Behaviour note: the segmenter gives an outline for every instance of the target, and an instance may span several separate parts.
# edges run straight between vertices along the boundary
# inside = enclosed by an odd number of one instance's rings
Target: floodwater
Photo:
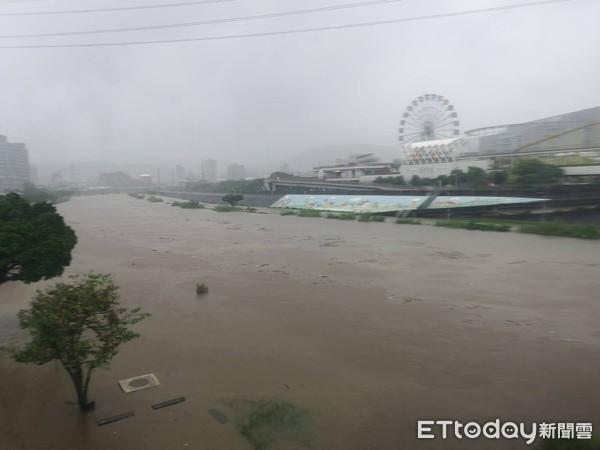
[[[452,449],[528,449],[523,440],[416,440],[417,420],[435,420],[541,422],[593,422],[596,436],[600,431],[600,293],[600,242],[384,223],[363,223],[270,214],[220,213],[209,210],[186,210],[118,195],[74,198],[58,207],[80,238],[68,273],[112,272],[121,288],[122,302],[129,307],[141,306],[153,316],[135,327],[143,336],[125,345],[109,369],[95,372],[89,396],[98,403],[96,410],[82,417],[68,402],[74,400],[74,391],[62,368],[53,363],[42,366],[18,364],[0,352],[0,449],[128,449],[252,449],[231,423],[219,424],[206,411],[213,407],[229,415],[228,402],[241,399],[279,398],[309,409],[314,420],[316,436],[310,447],[281,441],[272,450],[313,449],[343,450]],[[26,338],[17,326],[16,312],[27,305],[35,290],[52,282],[33,284],[9,283],[0,287],[0,345],[12,345]],[[160,386],[128,394],[121,393],[116,381],[150,373],[159,378]],[[130,411],[136,416],[104,427],[96,427],[95,419]],[[149,405],[184,395],[188,401],[153,412]],[[196,297],[195,283],[206,283],[211,290],[207,296]]]

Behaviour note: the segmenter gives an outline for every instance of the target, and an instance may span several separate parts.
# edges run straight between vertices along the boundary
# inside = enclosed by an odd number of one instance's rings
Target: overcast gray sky
[[[233,161],[252,166],[278,160],[308,148],[352,144],[397,145],[397,125],[407,104],[422,93],[436,93],[446,96],[455,106],[461,121],[461,131],[489,125],[526,121],[600,105],[600,0],[574,0],[543,6],[361,28],[227,40],[112,47],[0,49],[0,134],[28,145],[31,161],[94,161],[197,165],[201,158],[214,158],[225,164]],[[6,35],[60,32],[190,22],[345,4],[365,0],[241,0],[193,6],[84,14],[32,16],[0,16],[0,46],[96,43],[191,38],[332,26],[519,4],[527,0],[405,0],[383,4],[280,18],[171,29],[94,35],[35,38],[1,38]],[[177,0],[72,0],[0,1],[0,13],[52,11],[173,3]]]

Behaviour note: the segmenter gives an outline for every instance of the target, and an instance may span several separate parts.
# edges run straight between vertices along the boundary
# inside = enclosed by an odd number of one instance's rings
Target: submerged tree
[[[0,196],[0,284],[10,281],[21,281],[28,283],[60,275],[71,260],[71,252],[77,241],[74,231],[68,226],[52,204],[45,202],[31,204],[23,197],[15,193],[10,193],[4,196]]]
[[[95,402],[88,401],[88,390],[92,372],[98,367],[107,367],[118,352],[120,345],[140,336],[128,327],[146,318],[149,314],[140,312],[140,307],[130,310],[120,307],[118,289],[110,275],[89,273],[83,277],[74,276],[74,284],[58,283],[44,291],[37,291],[29,309],[19,311],[20,326],[31,333],[32,340],[25,347],[14,352],[13,356],[16,361],[41,365],[54,360],[60,361],[74,383],[79,406],[82,411],[93,410]]]

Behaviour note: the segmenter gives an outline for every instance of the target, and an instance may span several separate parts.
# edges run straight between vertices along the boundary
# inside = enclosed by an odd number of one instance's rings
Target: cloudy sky
[[[450,99],[459,115],[462,131],[489,125],[526,121],[600,105],[600,0],[573,0],[523,8],[344,29],[241,38],[125,46],[43,48],[50,45],[114,43],[234,36],[383,21],[521,4],[527,0],[401,0],[375,4],[366,0],[233,0],[174,7],[181,0],[0,0],[0,132],[12,141],[27,142],[32,163],[48,161],[94,161],[197,165],[201,158],[215,158],[223,165],[235,161],[249,166],[265,164],[310,148],[345,145],[397,145],[397,125],[406,106],[420,94],[435,93]],[[274,18],[128,32],[31,37],[8,37],[187,23],[329,7],[354,3],[368,5]],[[166,4],[172,7],[64,14],[8,15],[13,14]],[[5,48],[31,45],[42,48]]]

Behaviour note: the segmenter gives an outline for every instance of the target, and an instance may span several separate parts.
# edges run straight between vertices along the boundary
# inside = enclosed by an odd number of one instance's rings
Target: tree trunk
[[[95,406],[95,402],[89,402],[87,398],[87,394],[91,373],[91,369],[89,369],[84,381],[83,375],[83,371],[81,367],[68,369],[67,370],[74,384],[77,396],[80,411],[84,412],[88,411],[93,410]]]

